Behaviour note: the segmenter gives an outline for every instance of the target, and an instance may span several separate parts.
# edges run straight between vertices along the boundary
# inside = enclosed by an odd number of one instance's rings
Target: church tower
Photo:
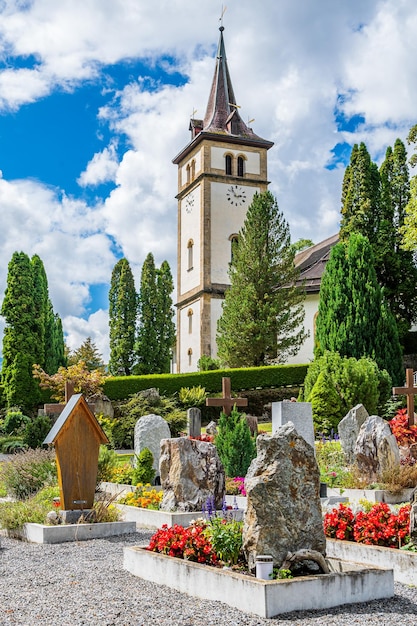
[[[216,336],[217,322],[221,315],[224,293],[230,283],[228,273],[233,247],[237,243],[238,233],[243,225],[247,210],[256,192],[261,193],[267,189],[267,151],[274,144],[257,136],[240,117],[228,69],[223,34],[224,29],[221,25],[214,75],[204,120],[194,119],[190,121],[191,140],[173,160],[178,167],[178,244],[177,269],[178,282],[177,301],[177,372],[197,371],[197,363],[201,355],[217,356]]]

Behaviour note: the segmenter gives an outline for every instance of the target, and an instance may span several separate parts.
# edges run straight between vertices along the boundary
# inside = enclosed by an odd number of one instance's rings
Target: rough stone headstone
[[[187,410],[187,429],[189,437],[201,437],[201,410],[198,408],[191,408]]]
[[[368,477],[370,482],[377,480],[380,474],[391,467],[394,467],[400,464],[400,458],[399,449],[395,438],[387,422],[378,416],[374,415],[368,417],[361,426],[354,450],[355,460],[361,472]]]
[[[209,435],[216,435],[217,433],[217,424],[215,421],[211,421],[206,427],[206,433]]]
[[[162,489],[164,493],[160,509],[170,511],[174,510],[181,511],[202,511],[209,498],[214,498],[214,504],[217,509],[221,509],[225,491],[225,474],[215,446],[211,443],[194,440],[183,437],[174,439],[166,439],[161,442],[160,472]]]
[[[409,533],[410,537],[410,541],[416,545],[417,545],[417,499],[416,501],[417,493],[417,488],[413,495],[413,500],[411,504],[410,517]]]
[[[148,448],[153,453],[153,468],[156,470],[155,479],[159,477],[159,463],[161,451],[161,440],[169,438],[171,435],[169,425],[160,415],[150,414],[140,418],[135,425],[134,436],[134,449],[135,455],[139,455],[144,448]]]
[[[314,428],[311,403],[307,402],[294,402],[285,401],[281,402],[272,402],[272,433],[276,432],[280,427],[290,422],[293,424],[299,435],[305,439],[315,450],[315,443]]]
[[[340,422],[338,426],[338,432],[342,449],[346,456],[349,464],[353,463],[355,459],[354,449],[361,427],[369,415],[366,409],[362,404],[358,404],[348,412],[344,418]]]
[[[271,436],[259,435],[257,439],[257,457],[252,461],[245,479],[245,486],[247,494],[247,508],[244,519],[243,538],[243,547],[251,570],[255,565],[256,554],[272,554],[275,566],[280,567],[289,552],[293,553],[300,550],[312,550],[325,555],[326,540],[323,529],[321,503],[319,494],[320,486],[320,474],[313,448],[301,437],[291,422],[277,429]]]

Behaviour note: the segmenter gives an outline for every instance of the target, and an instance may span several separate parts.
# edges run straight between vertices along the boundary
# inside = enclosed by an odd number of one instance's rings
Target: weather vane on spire
[[[227,9],[227,6],[223,6],[222,4],[222,10],[221,15],[219,19],[219,20],[221,24],[221,29],[223,29],[223,17]]]

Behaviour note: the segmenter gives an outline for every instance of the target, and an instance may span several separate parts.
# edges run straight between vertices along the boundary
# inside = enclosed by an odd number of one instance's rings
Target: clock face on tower
[[[227,190],[226,195],[228,202],[233,206],[242,206],[246,204],[247,200],[246,196],[246,192],[244,188],[238,185],[231,185]]]
[[[195,202],[194,195],[191,194],[187,196],[185,200],[185,209],[187,213],[191,213]]]

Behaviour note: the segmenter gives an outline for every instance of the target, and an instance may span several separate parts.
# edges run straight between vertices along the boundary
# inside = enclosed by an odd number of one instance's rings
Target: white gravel
[[[220,603],[195,599],[165,587],[144,581],[122,570],[123,546],[147,542],[152,533],[144,531],[132,535],[74,543],[50,545],[35,545],[4,537],[0,538],[0,625],[51,626],[97,625],[104,626],[224,626],[247,626],[274,625],[320,626],[324,624],[338,626],[365,625],[393,626],[417,626],[417,588],[396,584],[396,594],[393,599],[340,607],[332,610],[292,613],[269,620],[246,614]]]

